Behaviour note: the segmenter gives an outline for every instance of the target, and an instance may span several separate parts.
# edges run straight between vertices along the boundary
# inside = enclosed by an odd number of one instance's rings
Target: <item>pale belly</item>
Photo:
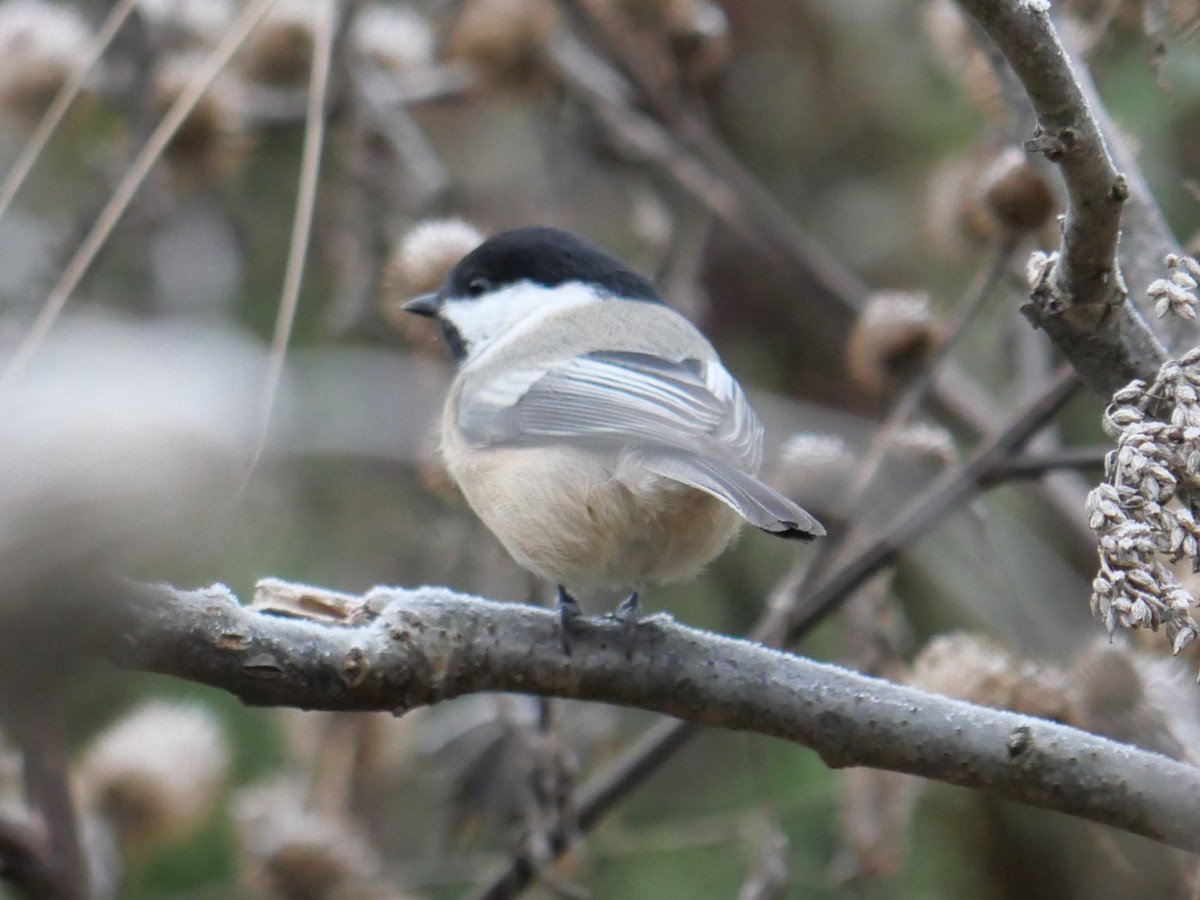
[[[447,467],[471,506],[519,565],[553,582],[571,588],[636,588],[644,583],[677,581],[691,576],[728,546],[742,522],[723,502],[683,484],[649,474],[633,465],[571,448],[493,448],[464,455],[446,452]]]

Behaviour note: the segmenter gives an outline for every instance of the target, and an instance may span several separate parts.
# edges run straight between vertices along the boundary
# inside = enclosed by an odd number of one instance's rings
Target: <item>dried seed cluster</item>
[[[1112,633],[1117,627],[1157,629],[1164,626],[1176,653],[1193,640],[1200,629],[1190,612],[1196,601],[1180,583],[1166,561],[1190,560],[1194,572],[1200,569],[1200,347],[1164,365],[1150,387],[1139,379],[1116,393],[1103,418],[1104,431],[1117,442],[1117,449],[1107,457],[1105,481],[1090,493],[1086,505],[1089,523],[1099,536],[1099,571],[1093,583],[1092,611]],[[1152,417],[1150,409],[1170,410],[1169,420]]]
[[[1147,289],[1150,299],[1154,302],[1156,315],[1161,318],[1169,313],[1190,322],[1196,318],[1196,306],[1200,301],[1195,289],[1200,281],[1200,262],[1191,256],[1171,254],[1164,259],[1169,271],[1168,278],[1153,281]]]

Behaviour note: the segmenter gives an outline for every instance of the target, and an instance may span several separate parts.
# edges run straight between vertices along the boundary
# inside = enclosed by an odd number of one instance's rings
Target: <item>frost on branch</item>
[[[1196,349],[1163,365],[1150,387],[1138,379],[1115,394],[1102,423],[1118,447],[1106,460],[1106,480],[1089,494],[1086,507],[1090,525],[1099,535],[1099,571],[1093,583],[1092,610],[1112,633],[1117,627],[1157,629],[1164,625],[1176,653],[1192,641],[1200,630],[1190,611],[1196,601],[1167,564],[1188,560],[1194,573],[1200,569],[1200,351]],[[1151,411],[1167,418],[1156,418]]]

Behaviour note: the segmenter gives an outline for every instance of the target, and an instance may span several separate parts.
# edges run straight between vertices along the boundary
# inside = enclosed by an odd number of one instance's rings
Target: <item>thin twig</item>
[[[42,900],[85,900],[89,897],[88,868],[80,839],[78,822],[71,793],[67,741],[62,729],[61,713],[54,697],[45,695],[35,704],[28,704],[15,719],[17,740],[21,743],[23,775],[27,805],[39,814],[44,828],[46,852],[46,869],[54,889]]]
[[[283,286],[272,339],[268,352],[259,405],[260,429],[250,469],[254,469],[264,449],[300,296],[315,208],[326,122],[326,104],[338,7],[336,0],[319,0],[314,15],[313,29],[314,41],[306,120],[295,211]]]
[[[1075,447],[1043,452],[1033,452],[1015,456],[996,466],[982,477],[981,483],[988,487],[1015,479],[1034,479],[1055,471],[1103,470],[1107,456],[1114,449],[1110,446]]]

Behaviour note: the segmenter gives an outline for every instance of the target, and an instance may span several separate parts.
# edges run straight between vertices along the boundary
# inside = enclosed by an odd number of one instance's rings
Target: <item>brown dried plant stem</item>
[[[333,45],[340,5],[336,0],[318,0],[314,17],[314,42],[297,197],[283,286],[260,396],[260,429],[251,469],[255,466],[264,449],[299,300],[314,217],[326,122],[325,111],[333,53]]]
[[[1053,451],[1028,453],[1013,457],[994,468],[982,481],[987,486],[1018,479],[1036,479],[1050,472],[1064,470],[1079,471],[1090,470],[1103,473],[1106,457],[1112,450],[1110,445],[1098,446],[1072,447]]]
[[[25,872],[33,878],[32,886],[41,886],[35,900],[85,900],[89,899],[88,869],[80,839],[79,826],[71,794],[67,739],[63,731],[61,713],[54,691],[49,691],[35,704],[26,704],[10,721],[21,749],[23,777],[27,804],[41,819],[44,837],[44,869],[39,873]]]

